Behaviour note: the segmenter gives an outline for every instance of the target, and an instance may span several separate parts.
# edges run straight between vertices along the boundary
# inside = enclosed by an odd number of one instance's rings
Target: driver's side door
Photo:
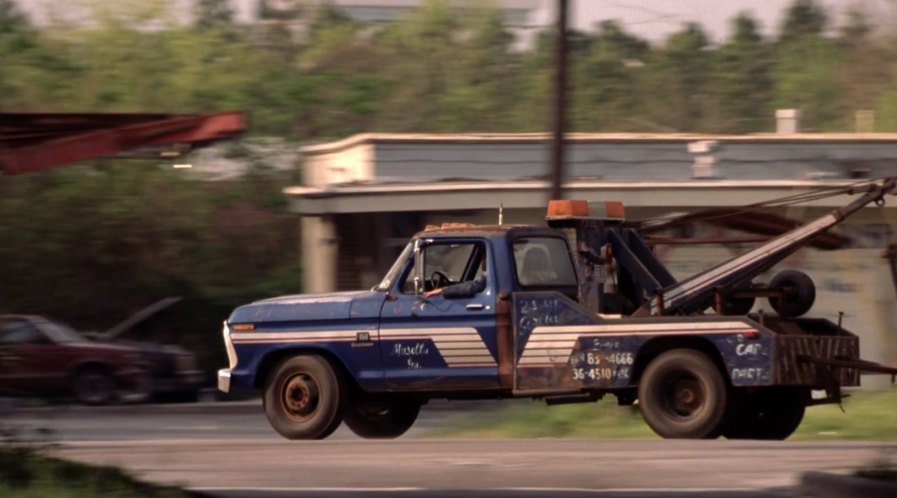
[[[409,263],[390,291],[391,297],[383,304],[380,323],[380,344],[388,387],[401,390],[478,389],[499,387],[496,342],[496,282],[492,270],[491,252],[486,241],[474,239],[454,239],[437,241],[422,248],[424,269],[422,291],[483,277],[485,272],[486,285],[482,291],[468,296],[454,297],[434,296],[425,298],[415,292],[414,278],[416,274],[413,261]]]
[[[57,367],[53,361],[53,352],[56,347],[41,331],[28,320],[23,318],[0,319],[0,392],[35,393],[46,391],[54,388],[59,376],[56,372]]]

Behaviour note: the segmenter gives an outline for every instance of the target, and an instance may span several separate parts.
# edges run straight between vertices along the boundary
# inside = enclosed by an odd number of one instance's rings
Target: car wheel
[[[675,349],[660,355],[649,364],[642,376],[639,385],[639,406],[644,419],[657,434],[665,438],[685,438],[690,439],[715,438],[720,435],[727,415],[728,387],[719,369],[704,353],[689,349]]]
[[[276,431],[287,439],[323,439],[330,435],[342,423],[345,391],[342,387],[342,379],[326,359],[316,355],[302,355],[289,358],[278,365],[267,381],[264,396],[264,409],[269,422]]]
[[[366,438],[390,439],[399,437],[409,430],[419,415],[421,404],[413,400],[401,398],[369,397],[355,402],[346,410],[345,420],[346,424],[356,435]]]
[[[121,401],[134,404],[149,402],[151,400],[153,392],[153,380],[151,376],[147,374],[143,374],[131,385],[119,392],[118,396]]]
[[[90,368],[81,371],[76,374],[72,382],[72,394],[76,401],[83,404],[90,405],[102,405],[107,404],[112,401],[115,396],[117,386],[113,377],[103,370],[98,368]]]

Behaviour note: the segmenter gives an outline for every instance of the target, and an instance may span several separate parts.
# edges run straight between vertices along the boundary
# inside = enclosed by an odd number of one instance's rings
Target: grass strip
[[[121,470],[113,467],[90,466],[45,456],[31,449],[14,446],[0,446],[0,497],[9,498],[197,498],[196,494],[176,488],[153,485],[137,481]]]
[[[616,406],[614,396],[597,403],[551,406],[529,401],[510,401],[497,410],[471,413],[451,419],[446,427],[434,431],[434,436],[481,438],[573,438],[596,439],[653,439],[658,438],[644,422],[636,408]],[[897,388],[880,391],[856,391],[843,402],[844,411],[837,405],[809,406],[802,424],[792,438],[804,440],[897,440]]]

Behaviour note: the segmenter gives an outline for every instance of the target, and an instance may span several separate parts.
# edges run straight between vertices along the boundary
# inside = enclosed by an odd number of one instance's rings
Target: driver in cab
[[[422,294],[426,299],[434,296],[441,295],[446,298],[454,298],[469,297],[483,291],[486,287],[486,258],[484,257],[481,264],[481,270],[476,278],[472,280],[464,281],[427,291]]]

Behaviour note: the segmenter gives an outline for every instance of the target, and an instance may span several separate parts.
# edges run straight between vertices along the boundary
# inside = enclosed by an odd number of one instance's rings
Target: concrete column
[[[796,109],[780,109],[775,112],[776,120],[776,132],[779,134],[795,134],[800,132],[800,111]]]
[[[306,216],[301,219],[303,286],[303,292],[309,293],[318,292],[331,292],[336,289],[337,271],[338,240],[336,234],[336,227],[332,217],[318,217]]]

